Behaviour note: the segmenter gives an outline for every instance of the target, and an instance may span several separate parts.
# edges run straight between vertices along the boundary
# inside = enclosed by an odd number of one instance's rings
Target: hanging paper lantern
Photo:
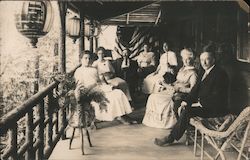
[[[50,2],[48,1],[23,1],[21,7],[16,15],[16,27],[19,32],[28,38],[29,38],[31,43],[33,47],[36,47],[36,43],[38,42],[38,38],[42,37],[48,33],[52,26],[53,20],[53,10]]]
[[[68,20],[67,27],[66,31],[68,36],[73,39],[74,44],[75,42],[80,36],[80,18],[79,18],[75,16],[69,19]]]
[[[85,36],[89,39],[95,37],[97,37],[101,28],[99,27],[101,26],[95,26],[94,24],[88,23],[86,24],[85,25],[85,32],[84,30]]]

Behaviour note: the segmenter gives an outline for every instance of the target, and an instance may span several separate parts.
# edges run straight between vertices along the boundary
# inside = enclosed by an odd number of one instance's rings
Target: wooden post
[[[1,80],[0,83],[0,104],[3,104],[3,85]],[[1,51],[0,54],[0,80],[1,78],[4,73],[4,71],[2,71],[1,66],[2,66],[1,63]],[[0,105],[0,117],[2,117],[4,113],[4,106],[2,105]],[[0,48],[2,48],[2,43],[3,45],[2,40],[2,39],[0,36]]]
[[[61,74],[66,73],[66,48],[65,44],[66,38],[66,23],[65,25],[66,19],[67,3],[65,2],[60,2],[62,1],[58,2],[59,6],[60,17],[61,21],[60,32],[59,47],[60,67],[60,72],[63,73]]]
[[[89,39],[90,43],[90,51],[93,52],[93,40],[94,30],[93,21],[91,18],[90,23],[90,41]]]
[[[62,74],[66,74],[66,52],[65,48],[66,34],[66,23],[65,25],[66,19],[67,7],[67,3],[65,2],[60,1],[59,3],[58,1],[59,6],[59,10],[60,14],[61,22],[60,36],[59,47],[60,65],[60,73]],[[66,119],[66,112],[64,109],[62,112],[62,123],[65,128],[67,124]],[[65,132],[62,136],[62,139],[64,139],[66,138],[66,134]],[[59,86],[60,90],[64,89],[63,88],[63,86]]]
[[[57,59],[58,53],[58,43],[55,43],[54,46],[54,58]],[[58,72],[58,61],[55,61],[53,65],[53,72],[56,73]]]
[[[36,55],[35,54],[34,65],[35,71],[34,75],[35,79],[34,86],[34,94],[38,92],[39,90],[39,62],[40,56],[37,50],[37,48],[34,48],[34,51]]]
[[[84,23],[84,13],[82,12],[80,12],[80,31],[79,46],[79,63],[81,63],[81,59],[82,53],[85,49],[85,47],[84,42],[85,44],[84,36],[84,32],[85,28]]]
[[[95,37],[95,50],[97,50],[99,44],[98,43],[98,37]]]

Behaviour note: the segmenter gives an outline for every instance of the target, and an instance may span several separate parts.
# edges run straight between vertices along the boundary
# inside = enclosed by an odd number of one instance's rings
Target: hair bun
[[[176,79],[175,75],[171,74],[173,73],[166,72],[163,76],[165,83],[170,84],[171,84],[176,81]]]

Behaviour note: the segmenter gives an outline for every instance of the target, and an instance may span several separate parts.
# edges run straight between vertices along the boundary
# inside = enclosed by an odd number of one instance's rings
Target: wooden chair
[[[218,128],[220,129],[219,130],[215,130],[207,128],[201,121],[194,118],[190,120],[190,124],[194,126],[195,128],[194,149],[194,153],[196,153],[197,141],[197,137],[198,131],[200,132],[201,136],[201,145],[199,145],[201,149],[201,159],[205,158],[204,157],[204,153],[211,159],[218,159],[219,157],[223,160],[225,160],[226,159],[224,153],[224,151],[228,145],[232,146],[239,153],[238,156],[237,160],[239,160],[243,157],[247,160],[249,160],[249,157],[245,154],[243,152],[246,142],[249,130],[250,130],[250,106],[249,106],[242,111],[227,129],[223,130],[222,131],[223,126]],[[207,152],[204,149],[204,138],[217,152],[217,154],[213,157]],[[241,145],[240,148],[236,146],[233,142],[237,136],[240,131],[243,136],[239,138],[237,139],[241,141]],[[221,144],[217,143],[220,142],[219,140],[223,140]]]

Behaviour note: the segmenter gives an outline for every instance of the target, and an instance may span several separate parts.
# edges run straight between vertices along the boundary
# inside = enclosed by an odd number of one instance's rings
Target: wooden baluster
[[[55,113],[56,115],[55,114],[56,118],[55,129],[55,133],[58,134],[59,132],[59,122],[58,124],[59,117],[59,113],[58,115],[59,111],[59,110]]]
[[[17,141],[17,123],[15,122],[11,128],[12,128],[10,131],[10,145],[12,150],[12,154],[11,158],[14,160],[18,159],[17,149],[18,151],[17,144],[18,146]]]
[[[48,123],[47,127],[48,125],[47,132],[47,146],[50,148],[52,146],[53,130],[53,123],[52,125],[53,116],[52,109],[53,105],[52,107],[53,101],[52,103],[53,99],[53,93],[51,90],[48,95],[48,106],[47,110],[48,114]]]
[[[63,129],[65,129],[67,125],[66,109],[66,108],[68,104],[65,104],[64,102],[63,106],[61,106],[59,113],[60,111],[60,122],[61,122],[60,126],[60,130]],[[62,134],[62,140],[65,140],[66,138],[66,130],[64,130]],[[59,89],[62,90],[63,90],[63,85],[64,85],[63,83],[59,85]]]
[[[44,108],[44,100],[42,100],[38,107],[39,119],[40,121],[38,131],[38,139],[40,142],[37,154],[37,159],[42,160],[44,159],[44,130],[45,126],[44,123],[45,119]]]
[[[29,146],[26,153],[25,158],[27,160],[34,159],[33,143],[33,109],[30,110],[32,111],[29,111],[26,115],[26,136],[25,134],[26,138],[26,143],[28,143],[28,147]]]
[[[59,110],[57,110],[57,112],[55,114],[56,119],[55,128],[55,133],[58,134],[59,132],[59,121],[58,123],[59,117]],[[61,96],[60,95],[60,94],[58,90],[58,85],[55,89],[56,95],[57,100],[56,102],[56,106],[57,104],[60,109],[59,102],[58,103],[59,99],[58,97],[57,99],[57,97]]]
[[[62,116],[62,127],[65,129],[67,125],[66,114],[66,109],[64,105],[62,109],[61,108],[62,114],[61,118]],[[66,139],[66,131],[64,130],[62,137],[63,140]]]

